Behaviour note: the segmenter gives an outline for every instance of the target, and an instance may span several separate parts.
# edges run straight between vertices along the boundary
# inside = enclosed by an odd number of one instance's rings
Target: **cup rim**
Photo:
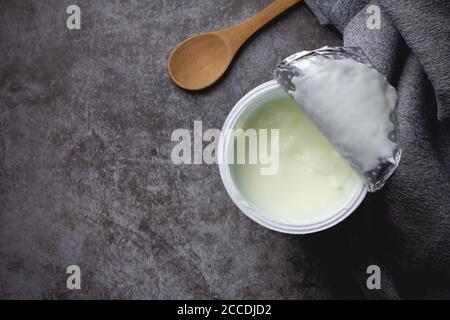
[[[238,120],[245,110],[252,105],[253,102],[264,95],[279,90],[283,90],[276,80],[271,80],[256,87],[249,92],[240,99],[231,110],[224,123],[219,139],[217,151],[217,156],[220,175],[223,183],[227,192],[234,203],[245,215],[257,223],[269,229],[283,233],[294,234],[305,234],[317,232],[327,229],[337,224],[346,218],[357,208],[364,198],[368,190],[362,180],[356,183],[354,194],[336,213],[328,215],[323,219],[317,221],[301,223],[297,222],[293,223],[282,222],[273,219],[264,214],[263,210],[249,202],[241,193],[233,180],[230,166],[226,161],[228,153],[230,135],[224,134],[229,130],[234,128]]]

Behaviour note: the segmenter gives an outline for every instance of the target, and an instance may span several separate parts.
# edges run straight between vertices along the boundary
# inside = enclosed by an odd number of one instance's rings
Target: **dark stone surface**
[[[282,58],[296,51],[342,43],[334,33],[320,25],[312,13],[302,3],[262,31],[245,46],[230,70],[217,85],[203,92],[194,94],[181,90],[172,84],[166,73],[166,61],[173,47],[189,35],[231,25],[255,13],[271,1],[208,1],[204,0],[174,1],[76,1],[82,11],[82,30],[72,32],[66,28],[66,9],[73,1],[28,1],[2,0],[0,6],[0,298],[306,298],[355,297],[359,292],[345,285],[348,276],[340,264],[342,252],[328,249],[340,227],[311,236],[288,236],[264,229],[241,214],[225,193],[216,165],[173,165],[170,159],[172,131],[177,128],[193,129],[193,120],[202,120],[204,128],[220,128],[235,102],[256,85],[271,79],[273,69]],[[66,287],[66,267],[72,264],[80,265],[82,273],[82,290],[69,291]]]

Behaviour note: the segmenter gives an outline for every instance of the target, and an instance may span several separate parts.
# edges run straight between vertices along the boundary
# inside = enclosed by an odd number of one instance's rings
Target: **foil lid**
[[[336,48],[324,47],[316,50],[297,53],[285,59],[276,69],[274,75],[276,80],[314,122],[334,146],[336,150],[361,177],[365,182],[369,191],[374,192],[381,188],[397,167],[401,156],[401,149],[398,144],[397,99],[397,92],[389,83],[385,77],[372,66],[363,52],[360,48]]]

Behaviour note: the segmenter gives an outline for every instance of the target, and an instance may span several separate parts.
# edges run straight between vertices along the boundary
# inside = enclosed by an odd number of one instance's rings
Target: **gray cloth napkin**
[[[376,1],[356,0],[306,0],[307,4],[323,24],[331,24],[343,34],[345,46],[361,47],[372,63],[397,88],[399,95],[399,108],[400,144],[403,150],[402,160],[397,170],[382,190],[372,195],[368,195],[361,206],[348,221],[337,227],[327,238],[328,246],[322,245],[327,263],[336,263],[340,271],[352,270],[353,285],[366,298],[450,298],[450,94],[450,0],[380,0]],[[366,267],[376,263],[381,269],[381,290],[369,290],[366,285]],[[368,29],[367,22],[372,14],[367,12],[368,5],[378,5],[381,15],[381,29]],[[341,280],[339,290],[346,293],[352,285]]]

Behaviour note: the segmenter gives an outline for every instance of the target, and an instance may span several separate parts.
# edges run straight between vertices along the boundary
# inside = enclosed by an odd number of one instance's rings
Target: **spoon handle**
[[[222,30],[227,39],[229,43],[230,47],[237,51],[242,44],[253,34],[262,27],[270,21],[294,5],[301,1],[299,0],[276,0],[255,15],[240,23],[236,25],[226,29]]]

